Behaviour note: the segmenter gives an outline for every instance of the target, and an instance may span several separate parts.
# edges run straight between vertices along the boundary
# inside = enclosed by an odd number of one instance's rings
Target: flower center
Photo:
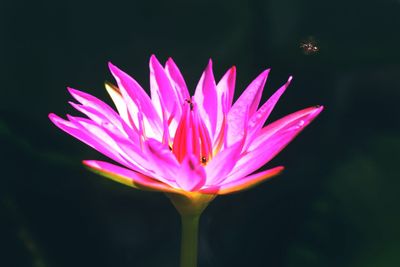
[[[199,115],[196,103],[191,99],[186,99],[183,105],[183,111],[173,140],[172,151],[180,163],[182,162],[186,156],[193,155],[198,159],[198,163],[204,165],[211,159],[212,153],[212,142],[207,128]]]

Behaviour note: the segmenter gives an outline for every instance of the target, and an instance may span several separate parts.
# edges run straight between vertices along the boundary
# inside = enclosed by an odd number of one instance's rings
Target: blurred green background
[[[200,239],[200,266],[242,266],[307,267],[320,266],[383,267],[400,266],[400,177],[398,173],[400,149],[399,101],[400,93],[400,0],[364,1],[306,1],[284,0],[258,1],[107,1],[88,2],[80,1],[0,1],[0,59],[1,73],[0,140],[1,162],[0,197],[0,266],[66,267],[75,266],[178,266],[179,252],[179,216],[163,194],[135,191],[90,173],[81,167],[81,159],[102,159],[101,155],[53,126],[47,118],[48,112],[78,114],[66,103],[71,99],[65,86],[75,87],[109,101],[103,86],[104,80],[112,80],[105,63],[111,61],[136,78],[145,88],[149,88],[148,59],[153,52],[163,62],[171,55],[180,67],[190,88],[194,88],[209,57],[213,58],[215,76],[219,79],[230,65],[238,66],[237,93],[241,92],[249,82],[265,68],[273,68],[265,89],[264,100],[293,74],[294,81],[276,108],[269,121],[307,106],[322,104],[327,108],[301,135],[266,167],[285,165],[287,170],[281,175],[247,192],[217,198],[202,215]],[[300,47],[301,42],[311,36],[315,38],[320,52],[306,56]]]

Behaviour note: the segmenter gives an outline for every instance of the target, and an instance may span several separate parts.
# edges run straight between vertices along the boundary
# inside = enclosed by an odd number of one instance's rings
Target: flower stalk
[[[199,229],[198,229],[200,214],[196,215],[181,215],[181,226],[182,230],[181,235],[181,250],[180,267],[197,267],[198,238],[198,233]]]
[[[211,194],[201,194],[194,192],[188,192],[184,195],[178,194],[166,194],[179,213],[181,218],[181,250],[180,267],[197,267],[198,240],[199,224],[200,217],[203,211],[216,196]]]

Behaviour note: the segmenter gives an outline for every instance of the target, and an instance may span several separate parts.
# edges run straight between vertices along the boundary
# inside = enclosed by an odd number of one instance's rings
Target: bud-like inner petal
[[[210,159],[212,155],[212,144],[211,139],[204,123],[200,117],[198,112],[197,105],[191,100],[185,100],[183,107],[183,113],[175,134],[172,149],[172,151],[180,163],[182,162],[186,156],[193,155],[198,161],[205,165]]]

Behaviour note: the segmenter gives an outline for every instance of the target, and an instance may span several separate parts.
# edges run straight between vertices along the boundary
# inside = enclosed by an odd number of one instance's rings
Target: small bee
[[[301,42],[300,47],[303,51],[304,54],[309,55],[314,54],[318,52],[319,52],[319,47],[318,47],[316,42],[314,38],[312,37],[310,37],[306,40]]]

